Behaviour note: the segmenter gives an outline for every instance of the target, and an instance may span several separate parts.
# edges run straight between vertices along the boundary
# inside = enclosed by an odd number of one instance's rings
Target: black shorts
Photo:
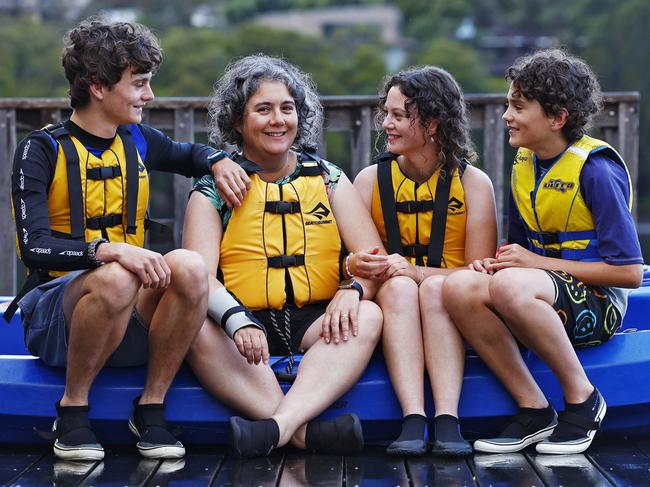
[[[300,351],[300,345],[307,330],[323,313],[324,315],[328,302],[307,304],[300,309],[294,305],[288,305],[280,310],[266,310],[253,311],[253,315],[264,325],[267,331],[267,340],[269,347],[269,351],[271,355],[286,355]]]
[[[562,271],[553,271],[545,270],[555,285],[555,298],[553,306],[561,319],[572,344],[576,347],[594,346],[608,341],[621,326],[622,318],[620,313],[613,304],[610,298],[598,288],[588,286],[572,275]]]

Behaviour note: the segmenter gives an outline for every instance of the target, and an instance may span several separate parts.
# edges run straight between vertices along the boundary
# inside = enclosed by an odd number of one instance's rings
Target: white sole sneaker
[[[514,453],[522,450],[534,443],[542,441],[551,434],[557,425],[557,420],[545,428],[525,437],[520,439],[512,438],[500,438],[476,440],[473,445],[475,451],[490,453]]]
[[[105,454],[101,445],[80,445],[70,446],[61,444],[57,439],[54,444],[53,451],[55,456],[63,460],[82,461],[98,461],[103,459]]]
[[[542,442],[536,445],[536,451],[541,454],[574,454],[581,453],[588,449],[592,442],[596,433],[599,430],[595,429],[596,430],[588,430],[587,437],[575,440],[563,442]],[[607,408],[604,400],[601,395],[601,406],[594,421],[600,424],[606,413]]]
[[[141,455],[146,458],[157,459],[174,459],[183,458],[186,452],[184,447],[181,442],[177,441],[175,445],[159,445],[151,444],[140,441],[136,445]],[[130,418],[128,424],[130,430],[136,437],[141,438],[141,436],[134,423],[132,418]]]

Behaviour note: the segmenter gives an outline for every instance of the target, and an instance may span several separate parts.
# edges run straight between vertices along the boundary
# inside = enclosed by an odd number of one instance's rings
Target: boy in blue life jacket
[[[93,433],[88,418],[88,392],[103,365],[126,366],[149,363],[146,384],[141,396],[134,399],[134,411],[128,425],[139,439],[137,447],[146,458],[172,458],[184,456],[184,447],[169,430],[164,419],[164,397],[206,315],[208,288],[207,271],[199,254],[185,250],[175,250],[164,256],[143,248],[149,189],[149,171],[158,170],[195,178],[213,172],[217,188],[228,203],[237,207],[249,181],[243,169],[207,145],[175,142],[158,130],[141,124],[144,106],[155,98],[149,82],[163,59],[158,41],[145,26],[127,23],[107,23],[98,18],[86,20],[67,34],[61,61],[70,84],[70,101],[73,111],[69,120],[31,133],[16,148],[12,180],[12,200],[17,231],[18,253],[30,272],[25,286],[15,301],[21,309],[27,349],[48,365],[67,367],[64,396],[56,404],[57,418],[51,435],[56,456],[69,460],[101,460],[105,452]]]
[[[469,270],[449,275],[444,287],[444,301],[453,321],[466,339],[505,386],[519,407],[511,422],[497,438],[476,440],[474,447],[477,451],[500,453],[520,451],[534,442],[538,453],[570,454],[582,452],[588,448],[606,412],[605,399],[589,380],[576,355],[574,347],[598,345],[610,339],[620,326],[626,309],[628,289],[638,287],[642,279],[642,254],[631,213],[632,195],[630,179],[624,162],[615,150],[605,142],[584,134],[601,105],[600,89],[594,73],[583,61],[560,50],[546,50],[519,59],[507,71],[506,78],[510,83],[504,120],[508,128],[510,145],[519,148],[512,169],[508,243],[499,249],[496,257],[473,262]],[[564,393],[565,408],[558,416],[533,378],[522,358],[518,343],[527,347],[546,363],[559,380]]]

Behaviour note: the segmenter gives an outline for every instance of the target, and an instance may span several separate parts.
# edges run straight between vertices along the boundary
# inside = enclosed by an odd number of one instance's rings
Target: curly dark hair
[[[129,66],[136,74],[156,72],[162,61],[162,52],[157,39],[149,29],[141,24],[121,22],[107,22],[100,17],[90,17],[68,32],[64,38],[64,46],[62,54],[62,64],[70,86],[69,93],[71,106],[75,109],[85,107],[90,101],[89,88],[91,84],[98,83],[109,88],[119,82],[125,69]]]
[[[209,104],[209,130],[210,140],[218,146],[223,146],[226,142],[241,147],[243,141],[241,135],[236,129],[242,122],[248,100],[252,97],[263,82],[270,81],[280,81],[286,86],[295,103],[298,116],[298,125],[296,138],[294,144],[303,149],[315,149],[318,145],[323,122],[323,109],[310,76],[285,60],[260,54],[254,54],[242,58],[228,65],[222,78],[217,82]]]
[[[465,102],[462,90],[452,75],[442,68],[435,66],[416,66],[385,78],[383,87],[379,95],[379,110],[376,117],[376,121],[380,127],[385,116],[385,106],[389,90],[394,86],[399,88],[401,92],[407,99],[405,108],[415,123],[416,117],[425,130],[435,119],[438,123],[436,138],[440,147],[438,157],[442,167],[451,170],[458,167],[461,160],[474,161],[476,157],[469,135],[470,130]]]
[[[546,115],[552,116],[559,115],[563,109],[568,112],[568,118],[562,130],[565,137],[572,142],[582,137],[591,126],[593,118],[602,108],[602,94],[597,78],[589,66],[582,60],[560,49],[540,50],[531,55],[518,58],[506,72],[506,79],[512,83],[513,90],[528,100],[537,100],[541,105]]]

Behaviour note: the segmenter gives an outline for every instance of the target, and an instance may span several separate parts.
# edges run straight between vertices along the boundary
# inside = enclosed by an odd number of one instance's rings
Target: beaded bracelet
[[[348,254],[345,259],[345,270],[349,278],[351,278],[355,277],[351,272],[349,266],[349,260],[350,258],[353,254],[353,252],[352,252]]]

